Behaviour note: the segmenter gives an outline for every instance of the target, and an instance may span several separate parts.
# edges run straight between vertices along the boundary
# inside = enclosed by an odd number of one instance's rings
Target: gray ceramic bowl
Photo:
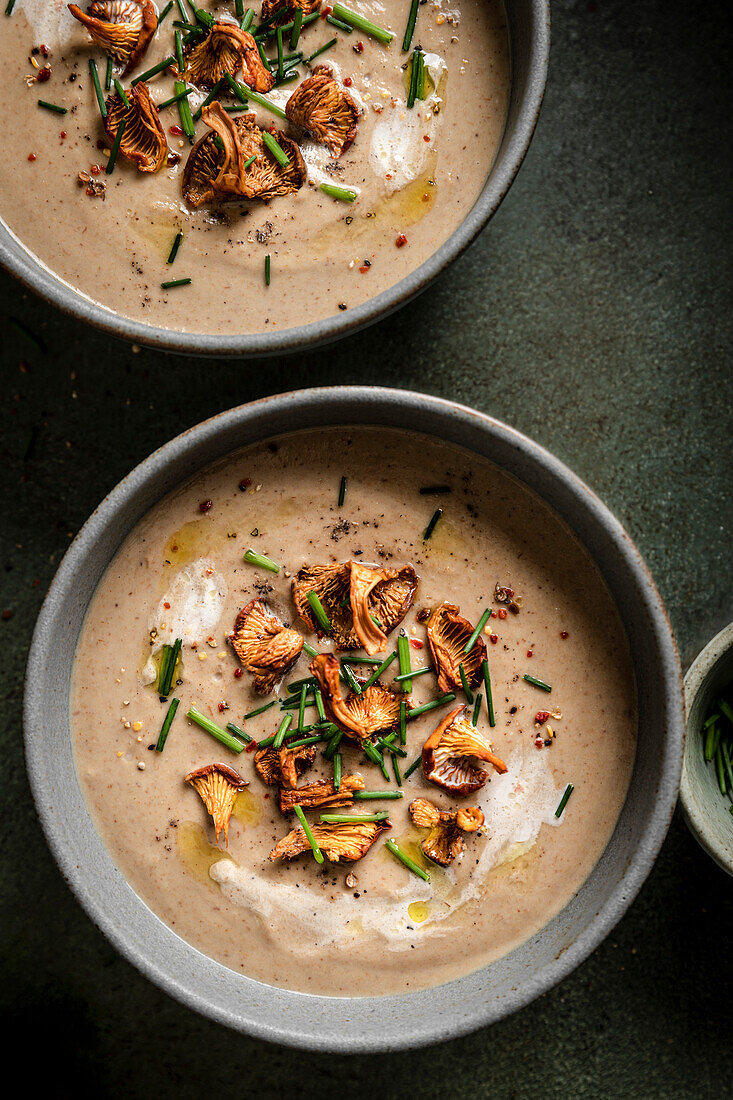
[[[662,603],[643,561],[620,524],[591,491],[554,457],[514,430],[486,416],[444,400],[396,390],[348,387],[301,391],[270,398],[220,414],[172,440],[134,470],[109,495],[83,527],[64,558],[40,614],[29,657],[24,714],[28,771],[41,820],[60,869],[90,916],[126,958],[173,996],[213,1019],[261,1038],[313,1049],[349,1052],[394,1049],[446,1039],[500,1019],[547,990],[587,957],[621,917],[642,884],[664,839],[676,800],[682,759],[683,709],[678,656]],[[613,837],[590,877],[568,905],[540,933],[497,962],[459,980],[414,994],[364,999],[333,998],[295,993],[261,984],[228,969],[189,946],[155,916],[127,885],[96,833],[76,780],[69,731],[68,696],[73,656],[82,621],[99,579],[124,537],[154,503],[200,469],[244,445],[294,429],[333,425],[366,424],[410,428],[457,443],[491,460],[530,487],[562,517],[594,558],[617,604],[629,639],[640,700],[638,749],[630,789]]]
[[[546,82],[549,51],[549,0],[505,0],[511,44],[512,84],[507,124],[497,157],[479,199],[456,231],[424,264],[390,288],[358,307],[319,322],[276,332],[242,335],[208,335],[173,331],[127,319],[81,295],[41,264],[0,220],[0,263],[32,290],[66,312],[113,335],[162,349],[199,355],[238,356],[280,354],[328,342],[356,331],[397,309],[426,288],[479,234],[504,198],[526,154],[538,117]]]
[[[710,641],[692,664],[685,677],[685,699],[687,711],[687,734],[680,792],[680,799],[688,826],[702,847],[724,870],[733,876],[733,816],[729,811],[730,801],[721,794],[714,770],[704,759],[701,732],[701,726],[711,702],[719,690],[733,680],[733,624],[730,624]]]

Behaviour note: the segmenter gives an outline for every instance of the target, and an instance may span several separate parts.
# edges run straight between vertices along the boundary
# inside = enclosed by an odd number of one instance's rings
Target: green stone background
[[[472,250],[420,299],[370,331],[322,352],[267,362],[197,361],[136,350],[85,328],[25,294],[8,276],[0,275],[2,324],[2,606],[13,612],[2,630],[2,868],[0,879],[3,1018],[6,1037],[36,1044],[39,1055],[24,1062],[27,1082],[58,1096],[211,1096],[238,1095],[392,1097],[718,1097],[730,1092],[731,881],[701,853],[677,814],[658,862],[628,915],[593,956],[563,983],[522,1012],[481,1033],[420,1052],[350,1059],[300,1054],[248,1040],[197,1017],[149,984],[111,949],[67,892],[45,846],[30,801],[21,748],[21,685],[28,643],[41,600],[70,538],[110,487],[154,448],[202,418],[252,398],[312,384],[362,382],[414,388],[460,400],[503,418],[553,450],[592,485],[624,522],[652,569],[674,622],[685,666],[714,632],[731,619],[731,147],[731,20],[728,0],[697,4],[684,0],[555,0],[551,76],[541,122],[527,161],[500,213]],[[42,333],[50,349],[45,357],[6,322],[14,315]]]

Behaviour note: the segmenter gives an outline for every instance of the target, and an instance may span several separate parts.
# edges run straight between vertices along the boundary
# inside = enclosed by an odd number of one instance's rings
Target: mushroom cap
[[[427,623],[427,638],[434,666],[438,674],[438,685],[441,691],[448,692],[453,688],[462,686],[459,667],[462,663],[469,686],[474,686],[480,682],[482,674],[482,662],[486,657],[486,646],[484,640],[479,636],[469,652],[465,654],[464,649],[472,634],[474,628],[468,620],[460,616],[458,607],[448,603],[443,603],[434,609]]]
[[[303,646],[303,639],[299,633],[285,626],[263,601],[254,599],[241,609],[236,618],[231,643],[240,661],[253,676],[255,692],[262,695],[269,694],[276,684],[299,657]]]
[[[288,9],[274,21],[274,26],[284,25],[292,20],[299,6],[305,16],[311,14],[320,8],[321,0],[263,0],[260,15],[260,24],[284,6]]]
[[[426,779],[454,795],[465,795],[482,789],[490,774],[473,762],[477,760],[488,762],[501,774],[507,771],[507,765],[492,752],[490,744],[471,724],[464,716],[465,706],[460,706],[448,714],[424,744],[422,752],[423,771]]]
[[[67,5],[71,15],[84,25],[95,43],[103,49],[117,62],[124,65],[123,75],[135,68],[140,61],[155,33],[158,22],[156,10],[152,0],[93,0],[87,13],[83,12],[76,3]]]
[[[300,788],[288,789],[281,789],[279,797],[281,813],[287,814],[293,811],[295,806],[299,805],[304,809],[318,808],[329,806],[333,807],[348,806],[353,803],[353,791],[364,790],[364,782],[361,776],[353,775],[342,776],[339,791],[336,790],[331,780],[322,780]]]
[[[258,750],[255,754],[254,763],[255,767],[263,781],[270,786],[297,787],[297,778],[310,767],[315,759],[316,745],[300,746],[296,749],[289,749],[285,746],[279,750],[270,747]]]
[[[166,163],[169,150],[157,109],[145,83],[141,82],[127,90],[127,94],[130,105],[126,106],[117,91],[106,100],[107,115],[105,125],[109,139],[113,143],[121,123],[125,120],[125,128],[120,145],[120,152],[137,166],[140,172],[157,172]]]
[[[224,832],[226,842],[228,847],[228,827],[233,807],[238,793],[249,785],[231,766],[220,763],[213,763],[196,770],[185,776],[185,782],[193,786],[201,798],[214,823],[216,843],[218,843],[220,832]]]
[[[409,811],[415,825],[430,829],[429,833],[421,842],[421,849],[428,858],[442,866],[448,866],[464,849],[463,833],[477,831],[484,822],[484,815],[478,807],[471,807],[454,811],[442,811],[428,799],[418,798],[410,804]]]
[[[292,597],[299,615],[310,630],[317,631],[317,627],[307,598],[309,592],[315,592],[329,617],[331,624],[330,634],[334,639],[338,649],[345,650],[363,647],[370,655],[383,651],[387,644],[387,635],[402,621],[413,602],[419,578],[410,564],[397,569],[382,569],[350,561],[339,564],[303,566],[292,580]]]
[[[309,669],[319,682],[327,717],[353,739],[363,741],[378,732],[394,728],[399,722],[401,701],[406,701],[408,708],[412,707],[411,700],[403,694],[394,692],[377,681],[361,693],[352,692],[344,699],[341,693],[339,660],[332,654],[320,654],[312,660]]]
[[[333,862],[346,861],[357,861],[363,857],[381,833],[391,829],[391,821],[377,822],[322,824],[313,824],[311,828],[314,839],[326,858]],[[268,857],[272,861],[279,859],[289,860],[310,849],[310,843],[301,828],[296,828],[280,840]]]
[[[234,120],[216,101],[202,111],[202,118],[214,133],[205,134],[193,147],[184,168],[182,187],[185,201],[194,208],[213,202],[260,199],[264,201],[297,191],[307,179],[307,170],[297,143],[279,130],[274,136],[291,162],[286,169],[274,159],[265,145],[254,114],[239,115]],[[245,162],[253,155],[257,158],[245,169]],[[216,147],[217,136],[223,148]]]
[[[176,71],[180,77],[201,88],[211,88],[226,75],[234,78],[241,68],[244,82],[252,89],[261,93],[268,92],[273,86],[274,76],[264,65],[253,36],[239,28],[236,24],[215,22],[204,38],[190,45],[184,52],[184,72]]]
[[[355,101],[343,87],[337,82],[329,66],[321,65],[315,67],[307,78],[301,82],[287,101],[285,112],[289,120],[304,129],[319,143],[325,145],[335,157],[339,157],[352,143],[356,135],[360,111]]]

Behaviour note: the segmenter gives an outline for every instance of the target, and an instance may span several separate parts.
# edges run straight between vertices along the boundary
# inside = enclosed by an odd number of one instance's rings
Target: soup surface
[[[17,0],[11,18],[4,20],[0,45],[4,167],[0,182],[0,216],[28,249],[71,286],[119,314],[168,329],[229,334],[286,329],[350,309],[389,287],[425,261],[451,234],[473,206],[492,166],[504,129],[509,93],[509,50],[502,0],[430,0],[420,6],[410,52],[401,51],[410,0],[354,0],[351,9],[395,34],[387,45],[357,28],[350,33],[320,17],[302,29],[297,51],[308,57],[335,38],[336,42],[309,64],[295,65],[296,79],[274,86],[265,98],[280,111],[316,65],[327,64],[341,95],[348,95],[359,117],[354,142],[338,156],[296,124],[285,122],[260,102],[248,102],[261,127],[277,126],[300,144],[308,179],[297,191],[265,201],[207,201],[195,209],[183,199],[183,173],[192,146],[182,132],[177,101],[158,113],[170,155],[157,172],[143,172],[121,154],[107,175],[111,142],[104,129],[88,65],[95,59],[104,89],[107,56],[59,0]],[[128,94],[132,79],[174,53],[174,21],[182,22],[174,5],[135,68],[120,79]],[[424,98],[407,107],[412,49],[422,46],[425,69]],[[174,78],[170,68],[145,82],[156,105],[174,97]],[[201,0],[204,13],[232,26],[236,6]],[[322,183],[355,192],[355,202],[341,201],[321,191]],[[207,96],[207,87],[188,82],[193,114]],[[227,85],[215,97],[231,109],[238,101]],[[174,264],[166,263],[177,233],[184,233]],[[275,37],[261,39],[268,57],[277,57]],[[210,133],[203,118],[195,123],[196,140]],[[38,105],[39,98],[68,110],[64,115]],[[190,284],[164,289],[161,283],[190,278]],[[269,255],[270,285],[265,284],[265,260]]]
[[[625,637],[611,598],[590,558],[560,520],[528,490],[482,458],[422,436],[384,429],[357,428],[299,432],[240,451],[199,474],[155,506],[124,541],[97,589],[79,639],[71,698],[72,734],[79,780],[93,818],[110,853],[136,892],[180,936],[229,967],[265,982],[317,994],[372,995],[412,990],[455,978],[499,957],[540,930],[578,890],[608,843],[630,780],[636,741],[635,690]],[[431,666],[425,612],[448,601],[474,626],[492,609],[484,630],[496,725],[490,727],[483,680],[470,693],[481,694],[475,731],[507,765],[505,774],[486,763],[486,783],[467,795],[455,795],[427,780],[422,765],[403,778],[436,727],[467,698],[459,686],[446,701],[406,722],[404,756],[396,755],[400,788],[389,748],[383,748],[387,779],[352,738],[340,741],[342,776],[360,777],[367,791],[404,793],[400,800],[360,800],[330,813],[389,815],[389,825],[358,862],[316,862],[309,847],[291,862],[267,857],[298,821],[281,813],[277,787],[264,784],[249,750],[234,754],[186,717],[192,706],[221,727],[229,720],[259,741],[273,736],[288,713],[298,727],[298,710],[275,705],[247,720],[244,716],[269,701],[298,698],[286,685],[309,676],[310,657],[303,652],[272,696],[257,695],[229,640],[239,610],[258,598],[320,653],[333,650],[335,642],[308,629],[293,605],[290,585],[302,567],[349,562],[415,568],[419,581],[413,604],[371,666],[354,662],[352,670],[361,682],[391,653],[404,629],[412,671]],[[464,836],[465,849],[446,867],[426,857],[422,846],[430,833],[413,822],[409,808],[420,797],[446,812],[473,807],[484,815],[483,827]],[[215,842],[212,819],[186,775],[220,761],[249,783],[235,800],[227,841]],[[162,753],[154,750],[170,702],[158,697],[156,674],[164,649],[178,637],[183,643],[170,694],[181,700]],[[407,699],[414,708],[443,697],[433,672],[415,677]],[[326,739],[315,746],[313,765],[298,780],[300,786],[334,777]],[[381,685],[401,694],[396,658],[380,676]],[[430,880],[415,875],[386,847],[391,838]],[[277,574],[244,560],[249,548],[282,566]],[[568,783],[575,787],[560,816],[555,816]],[[312,827],[329,807],[305,812]],[[309,704],[303,721],[318,724],[318,712]],[[437,508],[443,508],[428,539],[424,534]],[[552,688],[549,693],[524,678],[528,674]]]

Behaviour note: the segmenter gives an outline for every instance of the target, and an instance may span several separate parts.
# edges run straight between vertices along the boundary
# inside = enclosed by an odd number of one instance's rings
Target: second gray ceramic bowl
[[[544,94],[549,52],[549,0],[505,0],[511,49],[512,82],[507,122],[497,157],[480,196],[460,226],[432,256],[402,280],[358,307],[314,323],[277,332],[217,335],[177,332],[128,319],[78,293],[41,264],[0,219],[0,263],[32,290],[66,312],[113,335],[165,350],[201,355],[238,356],[281,354],[325,343],[357,331],[396,310],[424,289],[470,245],[497,209],[516,176],[531,141]]]
[[[170,994],[218,1022],[265,1039],[312,1049],[351,1052],[397,1049],[447,1039],[501,1019],[553,986],[588,956],[620,919],[647,876],[667,831],[676,800],[682,758],[683,706],[676,648],[659,595],[640,556],[620,524],[590,490],[551,454],[504,424],[454,403],[404,391],[346,387],[300,391],[267,399],[223,413],[181,435],[153,454],[114,489],[83,527],[64,558],[40,614],[29,657],[24,712],[27,766],[40,818],[61,871],[88,913],[125,957]],[[491,460],[526,484],[563,518],[596,562],[617,605],[628,636],[637,683],[639,719],[638,747],[630,788],[614,834],[596,867],[573,899],[543,930],[500,960],[461,979],[420,992],[377,998],[322,997],[288,991],[253,981],[198,952],[162,923],[129,887],[97,835],[76,779],[69,728],[69,689],[74,651],[84,616],[100,577],[126,535],[155,502],[202,468],[244,445],[292,430],[351,424],[383,425],[414,430],[455,443]]]

